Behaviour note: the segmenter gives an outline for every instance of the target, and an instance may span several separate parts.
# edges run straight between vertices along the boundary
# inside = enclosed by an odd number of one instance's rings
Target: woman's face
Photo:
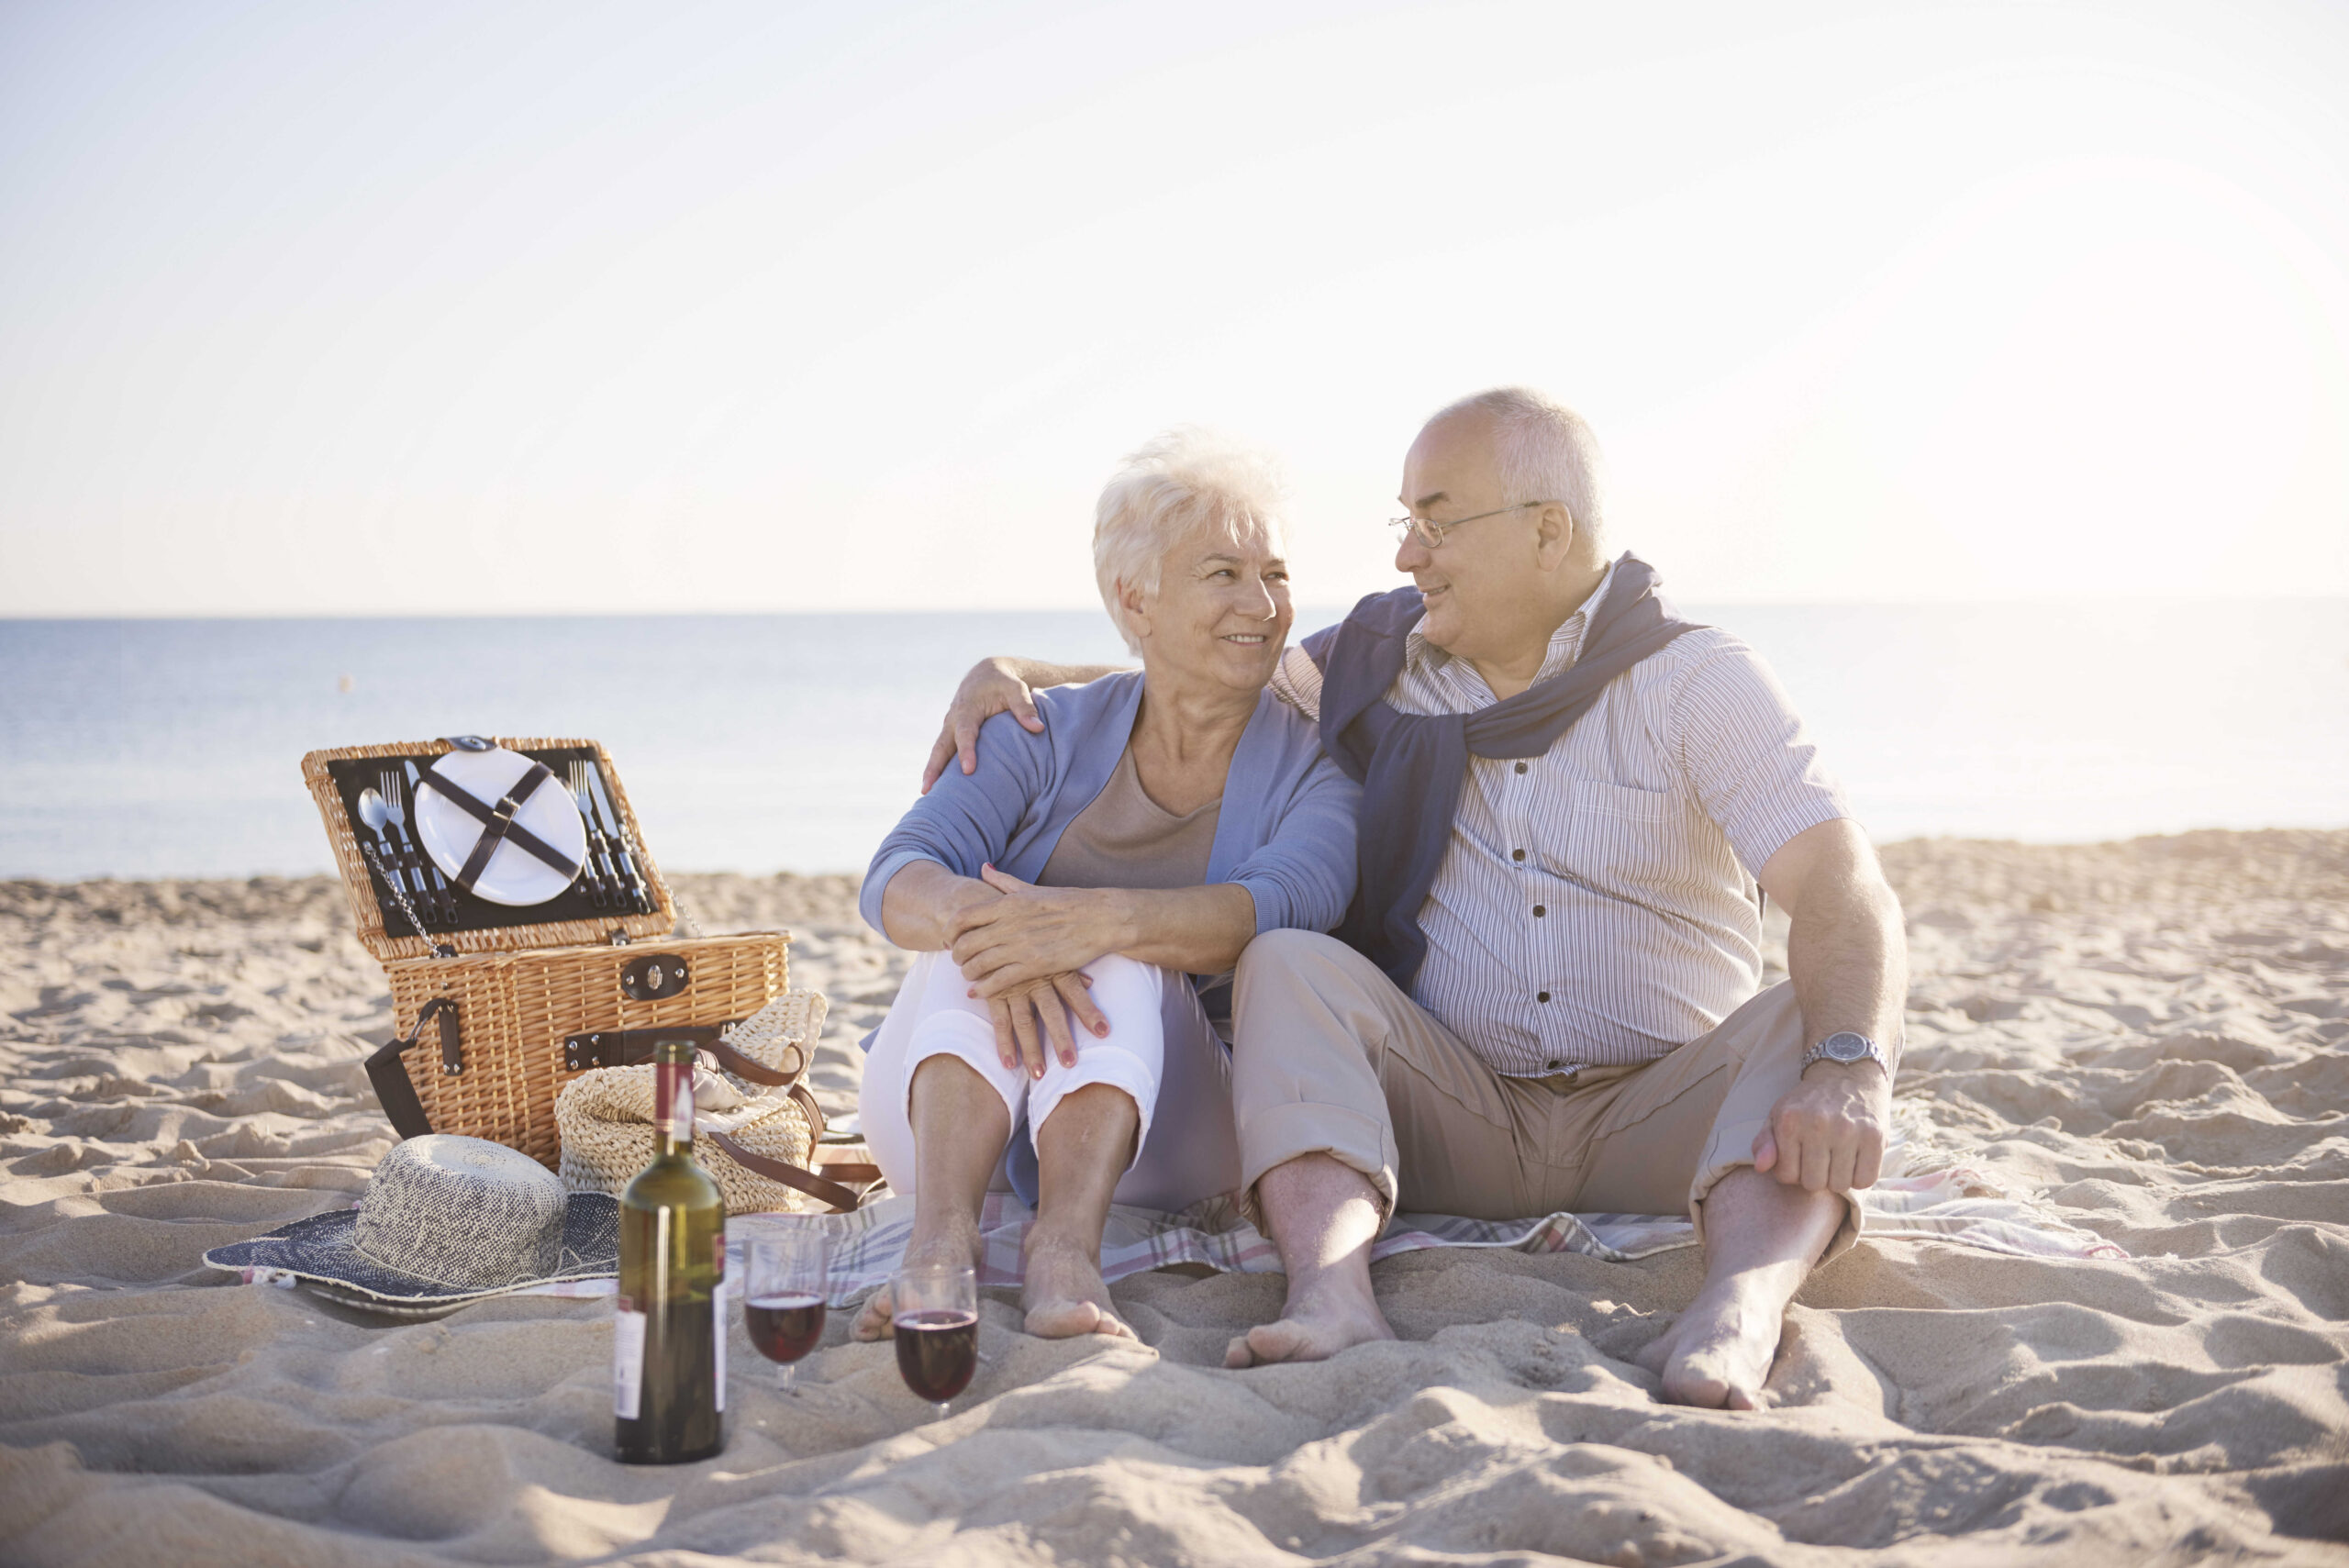
[[[1277,664],[1293,617],[1287,568],[1272,528],[1253,528],[1240,536],[1219,525],[1204,525],[1184,537],[1163,559],[1157,592],[1128,597],[1128,617],[1141,641],[1145,669],[1244,691],[1261,691]]]

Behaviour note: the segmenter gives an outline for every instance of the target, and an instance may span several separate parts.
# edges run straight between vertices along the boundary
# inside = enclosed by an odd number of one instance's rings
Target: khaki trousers
[[[1259,935],[1246,949],[1236,970],[1232,1093],[1244,1192],[1252,1199],[1263,1173],[1307,1153],[1326,1152],[1366,1175],[1389,1208],[1496,1219],[1536,1217],[1560,1211],[1688,1215],[1703,1233],[1702,1199],[1724,1174],[1753,1162],[1752,1146],[1777,1100],[1799,1082],[1806,1031],[1790,984],[1760,992],[1708,1034],[1647,1064],[1598,1067],[1544,1079],[1503,1076],[1352,948],[1319,933],[1282,929]],[[1850,1195],[1831,1258],[1855,1240],[1861,1220],[1857,1195]]]

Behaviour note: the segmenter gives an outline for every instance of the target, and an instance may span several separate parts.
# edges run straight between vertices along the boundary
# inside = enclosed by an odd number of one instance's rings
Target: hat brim
[[[233,1272],[258,1267],[279,1270],[327,1289],[325,1293],[351,1306],[388,1310],[450,1307],[547,1284],[615,1276],[618,1262],[618,1202],[606,1194],[574,1193],[566,1197],[560,1259],[555,1271],[489,1287],[456,1286],[430,1281],[393,1269],[362,1253],[356,1247],[357,1209],[343,1209],[310,1217],[255,1238],[209,1250],[203,1257],[208,1267]]]

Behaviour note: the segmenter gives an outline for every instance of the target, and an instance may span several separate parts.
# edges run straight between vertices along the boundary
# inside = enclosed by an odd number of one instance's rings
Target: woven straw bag
[[[723,1035],[718,1070],[696,1067],[696,1158],[720,1187],[729,1214],[856,1208],[859,1195],[813,1170],[824,1127],[822,1113],[802,1080],[824,1021],[826,999],[818,993],[789,992]],[[555,1102],[555,1118],[561,1143],[560,1176],[568,1190],[619,1195],[654,1156],[654,1068],[650,1064],[589,1070],[565,1086]],[[728,1060],[744,1058],[764,1070],[755,1081],[726,1067]],[[863,1171],[833,1167],[837,1174],[862,1176]],[[784,1084],[764,1082],[780,1073]]]

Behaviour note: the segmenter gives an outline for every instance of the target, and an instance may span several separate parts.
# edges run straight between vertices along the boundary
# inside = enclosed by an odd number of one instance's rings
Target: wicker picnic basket
[[[388,1118],[403,1139],[432,1131],[474,1136],[514,1147],[556,1171],[562,1156],[554,1105],[564,1085],[585,1072],[649,1061],[657,1039],[689,1038],[728,1069],[762,1083],[785,1083],[727,1046],[720,1031],[756,1014],[786,991],[788,931],[674,938],[675,900],[651,859],[618,775],[603,746],[590,740],[498,739],[495,744],[547,764],[559,778],[573,764],[594,768],[642,886],[639,908],[601,907],[577,884],[539,906],[502,906],[451,887],[440,918],[417,917],[417,900],[386,876],[384,854],[360,838],[362,792],[410,762],[423,768],[453,748],[445,740],[324,750],[304,756],[302,772],[324,820],[362,944],[383,964],[391,986],[397,1036],[373,1054],[366,1067]]]

